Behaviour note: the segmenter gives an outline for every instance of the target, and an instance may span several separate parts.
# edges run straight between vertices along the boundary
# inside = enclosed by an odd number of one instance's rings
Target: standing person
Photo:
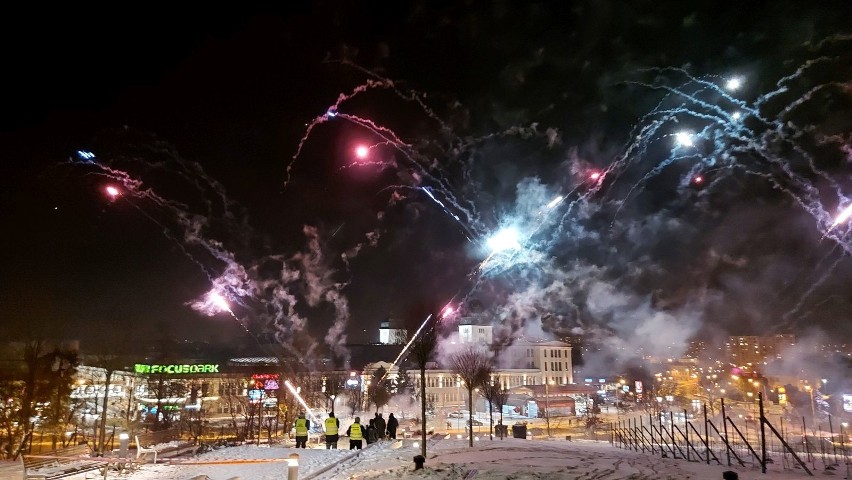
[[[360,423],[360,417],[356,416],[353,424],[347,429],[346,433],[350,440],[350,450],[355,449],[362,449],[362,442],[363,436],[362,427]]]
[[[389,439],[396,440],[396,431],[399,425],[398,420],[395,418],[393,413],[390,413],[387,422],[387,434]]]
[[[295,428],[296,448],[306,448],[306,445],[308,437],[308,431],[310,427],[310,421],[305,418],[305,415],[302,411],[297,418],[294,423]]]
[[[377,431],[375,425],[375,419],[370,419],[368,425],[366,429],[366,440],[368,445],[377,442]]]
[[[337,449],[337,444],[339,437],[339,419],[335,418],[334,413],[330,411],[329,416],[325,421],[326,441],[326,449]]]
[[[386,429],[386,423],[381,413],[376,413],[375,421],[376,435],[379,440],[383,439],[385,435]]]

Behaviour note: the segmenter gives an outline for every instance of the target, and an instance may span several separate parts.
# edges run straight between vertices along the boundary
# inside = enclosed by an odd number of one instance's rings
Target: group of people
[[[363,441],[365,439],[368,445],[386,438],[396,440],[396,432],[399,425],[398,421],[394,416],[392,412],[386,422],[381,413],[376,413],[374,418],[370,419],[366,428],[360,423],[360,417],[355,417],[354,423],[348,428],[346,432],[350,439],[350,449],[362,449]]]
[[[376,413],[375,418],[370,419],[366,429],[360,422],[360,417],[355,417],[354,423],[347,429],[346,434],[350,439],[350,449],[361,449],[365,439],[369,445],[385,438],[396,440],[396,433],[399,423],[391,412],[386,422],[381,413]],[[332,411],[324,422],[326,437],[326,449],[337,449],[340,424],[339,419],[335,417]],[[295,430],[296,448],[306,448],[307,441],[310,428],[310,421],[306,419],[304,413],[300,413],[294,423]]]

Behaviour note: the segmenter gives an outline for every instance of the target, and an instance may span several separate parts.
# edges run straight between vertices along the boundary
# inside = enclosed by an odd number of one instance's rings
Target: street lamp
[[[547,431],[548,437],[551,437],[551,432],[549,416],[549,390],[548,385],[552,382],[548,381],[545,381],[545,414]]]
[[[812,418],[814,419],[816,418],[815,411],[814,388],[809,385],[805,385],[805,390],[809,392],[810,396],[812,411]]]

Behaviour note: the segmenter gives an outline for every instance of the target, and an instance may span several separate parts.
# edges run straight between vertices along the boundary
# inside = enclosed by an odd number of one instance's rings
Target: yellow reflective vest
[[[353,440],[362,440],[363,438],[361,426],[359,423],[355,423],[350,426],[350,439]]]
[[[333,417],[330,417],[325,420],[325,430],[327,435],[338,435],[338,428],[337,419]]]
[[[295,436],[308,436],[307,419],[303,418],[297,418],[295,422]]]

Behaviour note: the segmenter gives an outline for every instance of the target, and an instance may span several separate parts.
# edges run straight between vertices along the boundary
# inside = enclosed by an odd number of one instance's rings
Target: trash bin
[[[495,434],[499,437],[504,438],[508,436],[508,425],[501,424],[497,424],[496,426],[495,424]]]
[[[512,427],[513,438],[526,439],[527,433],[527,426],[524,424],[514,424]]]

